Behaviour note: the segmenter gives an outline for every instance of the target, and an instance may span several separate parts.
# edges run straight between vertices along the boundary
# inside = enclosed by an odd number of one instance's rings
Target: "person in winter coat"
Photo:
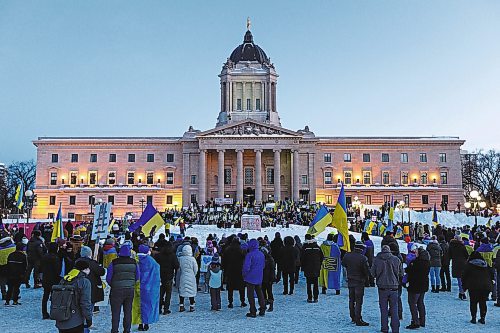
[[[466,297],[462,284],[462,274],[468,259],[468,253],[466,248],[459,234],[454,239],[450,241],[449,246],[449,256],[452,263],[452,277],[457,279],[459,290],[459,298],[465,301]]]
[[[296,268],[294,276],[294,283],[298,285],[300,272],[301,266],[301,261],[300,254],[301,256],[303,246],[299,236],[297,235],[294,236],[295,246],[298,251],[298,257],[296,261]]]
[[[495,259],[494,264],[494,268],[496,271],[496,285],[497,293],[496,295],[497,297],[496,303],[494,304],[496,307],[500,307],[500,244],[496,244],[498,245],[494,248]]]
[[[426,313],[424,299],[425,294],[428,290],[429,286],[429,275],[431,258],[428,252],[422,248],[418,248],[416,252],[416,257],[413,261],[409,263],[405,270],[408,278],[408,302],[412,319],[411,324],[406,327],[408,329],[416,329],[420,327],[425,327],[426,322],[425,321]]]
[[[103,248],[103,263],[102,261],[103,267],[107,269],[110,264],[114,259],[118,258],[118,255],[115,246],[115,242],[112,238],[108,238],[107,240],[106,238]]]
[[[274,260],[277,267],[276,280],[276,282],[279,282],[281,278],[281,250],[283,249],[284,245],[283,241],[279,232],[275,232],[275,238],[271,242],[270,246],[271,250],[271,256],[272,254]]]
[[[138,246],[139,284],[136,284],[132,312],[132,324],[139,324],[138,331],[149,331],[149,325],[158,322],[159,318],[159,301],[158,303],[160,292],[160,266],[150,255],[151,251],[148,245],[142,244]]]
[[[26,275],[27,267],[27,258],[25,253],[23,252],[24,244],[20,243],[16,243],[16,251],[9,254],[7,261],[7,286],[8,288],[5,301],[5,305],[10,305],[10,301],[13,300],[13,305],[18,305],[22,304],[18,302],[20,294],[20,287]]]
[[[134,296],[134,290],[136,283],[139,279],[140,275],[139,267],[135,259],[131,258],[131,247],[127,244],[123,244],[119,251],[119,257],[113,260],[109,265],[107,269],[106,280],[111,289],[110,296],[110,300],[112,319],[112,326],[111,333],[118,333],[122,306],[124,314],[123,321],[123,329],[124,333],[131,333],[132,312],[132,308]]]
[[[315,239],[309,234],[305,234],[305,242],[302,248],[301,259],[301,264],[302,270],[306,279],[307,289],[308,303],[317,303],[319,295],[319,288],[318,281],[323,260],[323,253],[320,248],[317,244]]]
[[[387,231],[385,236],[383,238],[381,244],[381,246],[387,245],[391,247],[391,244],[395,244],[392,246],[395,246],[394,249],[397,249],[399,255],[399,246],[396,239],[395,240],[393,232]]]
[[[34,230],[31,239],[28,241],[27,250],[28,265],[26,277],[26,286],[29,287],[29,282],[31,273],[33,270],[34,288],[41,288],[40,270],[40,265],[42,257],[46,252],[44,241],[41,237],[41,232],[38,230]]]
[[[292,295],[294,291],[296,264],[297,260],[299,260],[299,254],[298,250],[295,246],[295,240],[290,236],[286,236],[284,240],[285,245],[281,252],[281,264],[283,276],[283,283],[284,287],[283,292],[284,295]],[[290,283],[290,289],[288,288]]]
[[[5,300],[7,291],[7,261],[10,254],[16,250],[16,246],[10,236],[5,235],[0,240],[0,285],[2,297],[2,300]]]
[[[272,287],[275,280],[275,265],[274,260],[270,253],[268,248],[265,245],[260,248],[265,257],[265,264],[263,272],[262,287],[263,292],[268,312],[272,312],[274,308],[274,299]]]
[[[225,249],[223,253],[222,268],[224,272],[224,276],[227,282],[228,300],[228,308],[233,308],[233,294],[236,289],[239,293],[240,303],[242,307],[246,307],[245,298],[245,285],[242,274],[242,269],[245,256],[240,246],[240,241],[238,237],[234,237],[231,241],[230,245]]]
[[[442,256],[443,256],[442,250],[440,245],[438,244],[436,236],[432,236],[431,240],[427,246],[426,250],[429,252],[430,258],[430,279],[432,288],[431,292],[435,293],[439,293],[440,283],[440,273]]]
[[[47,308],[47,304],[51,294],[53,285],[57,285],[60,280],[61,265],[61,261],[57,254],[58,249],[58,245],[54,242],[48,244],[48,253],[43,256],[41,261],[40,270],[42,274],[42,284],[44,291],[42,299],[42,319],[49,319],[50,317]]]
[[[449,245],[446,241],[445,236],[439,236],[439,245],[442,251],[440,275],[441,287],[440,291],[446,292],[445,291],[451,292],[451,284],[450,267]]]
[[[221,311],[221,298],[222,278],[222,274],[219,255],[216,253],[212,256],[212,260],[209,267],[207,274],[208,284],[210,289],[211,309],[213,311]]]
[[[56,320],[56,326],[60,333],[83,333],[85,327],[92,327],[92,319],[91,286],[90,281],[86,278],[90,270],[87,262],[82,261],[74,265],[76,266],[63,278],[64,283],[74,285],[77,293],[72,299],[71,309],[73,309],[69,319],[64,321]]]
[[[257,294],[259,305],[259,315],[264,317],[266,308],[264,298],[261,286],[263,278],[263,273],[265,265],[265,256],[259,249],[259,245],[257,239],[251,239],[248,243],[248,252],[245,258],[242,270],[243,279],[246,283],[247,291],[247,296],[250,307],[250,312],[245,316],[254,318],[256,317],[257,311],[255,304],[254,292]]]
[[[90,247],[86,246],[82,246],[80,250],[80,258],[75,261],[85,261],[89,264],[90,272],[87,276],[91,283],[91,301],[94,307],[94,312],[99,312],[99,307],[94,305],[104,300],[104,291],[102,283],[101,276],[104,276],[106,272],[105,270],[96,260],[92,259],[92,251]]]
[[[374,255],[374,245],[367,232],[363,232],[361,236],[361,241],[363,241],[365,246],[365,250],[364,255],[367,257],[369,266],[371,268],[373,263]],[[375,285],[374,278],[373,278],[370,273],[369,282],[368,280],[364,287],[374,287]]]
[[[198,265],[195,258],[193,256],[193,251],[191,246],[187,245],[182,247],[179,258],[179,269],[177,273],[177,283],[179,294],[179,312],[185,312],[184,302],[185,298],[189,298],[190,306],[189,312],[195,311],[195,298],[197,293],[197,289],[196,276],[198,272]]]
[[[463,272],[462,281],[464,292],[468,290],[469,291],[470,301],[471,323],[476,324],[477,308],[479,303],[480,320],[479,318],[478,322],[484,325],[487,311],[487,307],[486,303],[489,294],[492,290],[493,286],[492,283],[493,277],[489,268],[486,262],[479,252],[475,251],[471,253],[471,254]]]
[[[402,264],[401,260],[396,256],[391,253],[391,249],[388,245],[384,245],[381,252],[376,255],[371,269],[371,273],[375,278],[378,289],[380,313],[381,313],[381,332],[389,332],[388,322],[389,312],[390,310],[391,322],[391,328],[392,332],[399,332],[399,328],[400,324],[399,320],[398,297],[399,299],[398,290],[403,275]]]
[[[173,281],[175,272],[179,267],[179,262],[177,256],[175,255],[173,246],[171,242],[166,242],[160,249],[160,253],[155,256],[156,261],[160,264],[160,276],[161,282],[160,293],[159,312],[161,312],[163,306],[163,314],[166,315],[171,313],[170,308],[171,298],[173,286]]]
[[[349,308],[351,320],[358,326],[369,326],[369,324],[362,319],[362,308],[365,284],[368,280],[370,275],[369,271],[370,269],[367,257],[363,253],[365,250],[364,242],[358,241],[355,243],[353,252],[347,252],[342,259],[342,265],[346,268],[349,293]]]

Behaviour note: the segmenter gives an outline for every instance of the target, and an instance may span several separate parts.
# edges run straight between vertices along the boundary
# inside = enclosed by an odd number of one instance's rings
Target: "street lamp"
[[[174,210],[177,211],[178,202],[176,201],[172,204],[174,204]]]
[[[354,198],[354,202],[353,200],[352,205],[355,210],[355,214],[357,217],[357,210],[361,208],[361,203],[358,197],[356,195]]]
[[[478,191],[474,190],[469,193],[470,200],[464,203],[464,207],[467,209],[471,209],[474,213],[475,221],[475,227],[477,227],[477,214],[479,210],[480,209],[484,209],[487,205],[485,201],[482,201],[482,199]]]
[[[141,204],[141,208],[143,214],[144,211],[144,205],[146,201],[144,197],[141,197],[141,200],[139,201]]]
[[[33,202],[34,194],[32,190],[27,190],[26,192],[25,190],[26,203],[25,207],[27,212],[27,218],[26,223],[30,224],[29,223],[29,219],[31,214],[31,210],[33,206]],[[25,231],[26,229],[26,224],[24,227]]]

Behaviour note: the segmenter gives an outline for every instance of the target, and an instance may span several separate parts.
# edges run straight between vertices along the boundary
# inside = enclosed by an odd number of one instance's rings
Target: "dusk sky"
[[[251,17],[254,40],[271,58],[278,73],[277,107],[284,127],[295,130],[308,126],[319,136],[458,136],[467,141],[463,149],[500,149],[500,1],[435,1],[354,1],[25,1],[0,1],[0,163],[36,157],[32,140],[40,136],[180,136],[191,126],[206,131],[214,126],[220,107],[218,74],[224,61],[243,39],[247,15]]]

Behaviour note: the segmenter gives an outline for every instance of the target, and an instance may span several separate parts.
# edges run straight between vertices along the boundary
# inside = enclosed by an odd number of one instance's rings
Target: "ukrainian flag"
[[[21,184],[19,184],[17,188],[15,194],[16,206],[20,211],[24,205],[23,201],[24,185],[22,181],[21,180]]]
[[[370,221],[370,222],[367,229],[366,228],[366,232],[370,235],[372,234],[373,229],[376,225],[376,222],[372,221]]]
[[[394,207],[393,202],[394,204],[393,196],[391,196],[391,200],[389,212],[388,219],[388,225],[386,229],[386,231],[394,232],[393,231],[394,227],[393,223],[394,219]]]
[[[436,227],[438,224],[439,223],[438,220],[436,205],[435,203],[434,205],[433,216],[432,221],[434,226]]]
[[[58,238],[63,239],[65,239],[64,235],[64,231],[62,219],[62,213],[61,202],[59,208],[56,218],[56,222],[55,220],[51,238],[51,242],[55,242]]]
[[[148,203],[144,211],[138,221],[129,227],[129,231],[133,232],[142,226],[142,231],[146,236],[150,236],[151,231],[155,226],[155,234],[160,227],[164,225],[164,220],[151,203]]]
[[[340,235],[338,239],[338,244],[340,248],[350,253],[350,246],[348,230],[347,215],[346,201],[343,183],[342,185],[334,213],[332,218],[331,225],[337,229]]]
[[[329,212],[327,207],[324,205],[319,208],[319,209],[316,213],[316,215],[309,225],[309,230],[308,228],[307,234],[312,234],[310,235],[316,236],[325,230],[326,227],[331,224],[332,220],[332,216]]]

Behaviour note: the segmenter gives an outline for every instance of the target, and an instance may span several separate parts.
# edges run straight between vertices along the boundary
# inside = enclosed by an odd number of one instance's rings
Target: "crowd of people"
[[[141,232],[141,227],[132,233],[117,227],[104,242],[96,244],[85,237],[89,232],[84,224],[65,226],[65,233],[68,240],[60,239],[50,242],[50,223],[35,229],[28,240],[23,229],[1,230],[0,245],[0,285],[5,306],[20,306],[21,286],[44,289],[40,307],[43,319],[53,319],[60,332],[81,332],[92,326],[93,316],[97,314],[103,301],[107,302],[106,284],[110,288],[109,303],[111,310],[111,333],[118,332],[122,312],[123,332],[130,332],[132,324],[139,325],[139,331],[147,331],[151,325],[159,321],[159,315],[169,315],[174,310],[172,297],[176,290],[178,297],[178,312],[195,311],[198,293],[205,292],[210,295],[211,311],[222,311],[222,291],[227,295],[227,308],[248,307],[247,317],[254,318],[275,310],[274,290],[279,284],[285,297],[292,297],[304,277],[308,303],[318,303],[321,294],[326,294],[329,290],[338,295],[344,283],[348,289],[350,318],[356,326],[369,326],[362,316],[365,288],[376,287],[378,291],[381,325],[381,332],[398,332],[403,314],[403,290],[407,289],[407,302],[412,319],[405,328],[414,329],[426,326],[425,295],[429,290],[433,293],[451,293],[452,278],[456,279],[459,299],[470,302],[471,323],[486,324],[487,300],[496,301],[495,306],[500,306],[498,295],[500,271],[499,237],[500,223],[492,226],[446,228],[439,225],[432,227],[418,223],[394,226],[393,230],[384,229],[381,250],[377,255],[371,237],[381,229],[365,231],[372,218],[353,222],[350,229],[362,232],[360,240],[349,234],[350,251],[345,251],[345,245],[339,244],[339,234],[331,233],[320,243],[309,233],[304,238],[287,236],[282,238],[278,231],[272,241],[266,236],[251,240],[246,233],[236,233],[219,238],[214,234],[207,235],[204,248],[196,237],[160,234],[156,242]],[[268,215],[285,227],[290,220],[289,210],[283,214],[278,209],[270,211]],[[309,220],[312,210],[293,209],[297,214],[294,218],[304,219],[300,224]],[[395,231],[401,229],[406,231],[401,237],[406,243],[406,253],[400,251]],[[234,300],[235,291],[239,297],[239,305]],[[166,221],[172,220],[175,216],[166,216]]]

